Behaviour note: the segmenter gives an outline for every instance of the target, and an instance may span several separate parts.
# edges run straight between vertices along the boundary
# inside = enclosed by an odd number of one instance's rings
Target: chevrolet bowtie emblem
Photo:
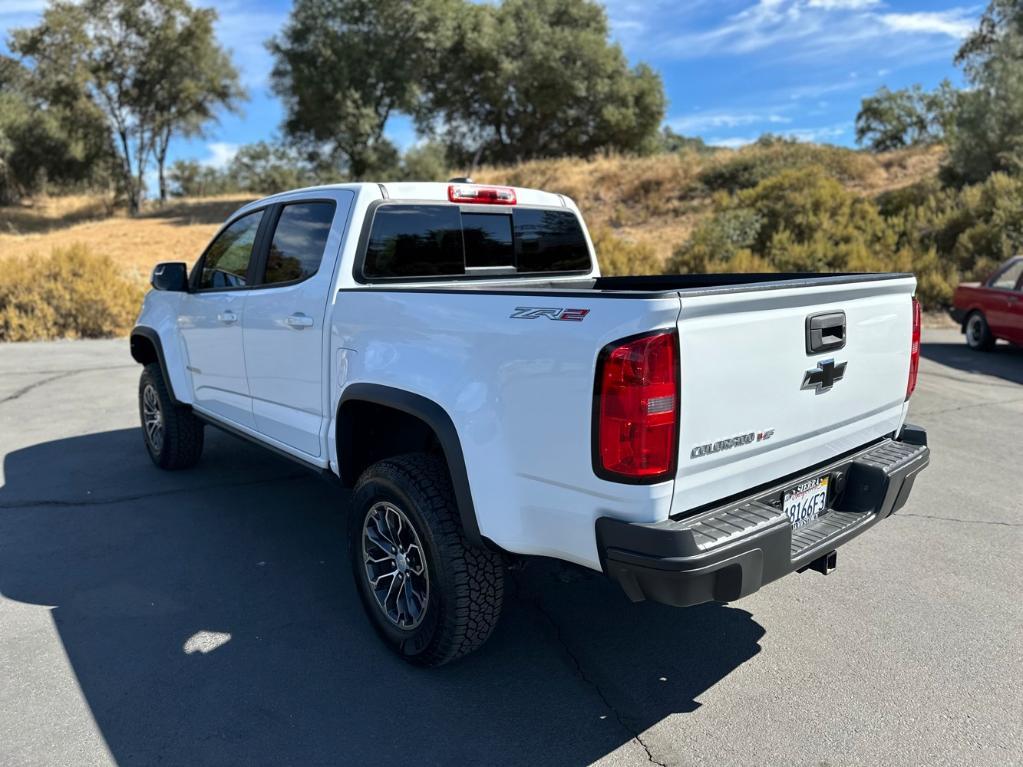
[[[834,359],[830,359],[819,362],[816,369],[805,371],[801,389],[814,389],[817,394],[829,391],[835,383],[843,379],[848,362],[835,363]]]

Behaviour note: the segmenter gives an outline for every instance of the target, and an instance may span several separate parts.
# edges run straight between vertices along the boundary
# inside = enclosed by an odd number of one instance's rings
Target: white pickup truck
[[[676,606],[735,600],[792,571],[834,569],[836,548],[900,508],[929,457],[924,430],[903,423],[918,373],[920,315],[910,274],[692,275],[600,278],[592,245],[575,204],[561,194],[457,181],[441,183],[347,184],[286,192],[246,205],[228,220],[190,271],[183,262],[158,265],[131,341],[131,354],[143,368],[138,396],[146,448],[158,467],[178,470],[199,461],[206,423],[259,443],[352,487],[348,548],[357,588],[376,631],[404,658],[427,666],[448,662],[482,645],[500,617],[505,566],[517,556],[553,557],[606,573],[634,600],[650,599]]]

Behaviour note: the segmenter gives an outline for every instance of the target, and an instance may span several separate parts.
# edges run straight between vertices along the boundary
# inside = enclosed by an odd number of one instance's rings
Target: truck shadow
[[[979,352],[971,350],[964,342],[956,343],[926,343],[921,343],[921,355],[927,359],[947,367],[971,374],[981,374],[1000,378],[1018,384],[1023,384],[1023,349],[1001,342],[990,352]]]
[[[9,599],[47,607],[88,706],[114,758],[121,764],[178,763],[420,763],[585,764],[606,755],[671,714],[694,711],[699,695],[758,653],[763,630],[745,610],[714,604],[682,611],[649,604],[632,605],[603,576],[537,560],[510,579],[503,622],[483,650],[449,667],[428,671],[409,667],[382,648],[361,611],[350,577],[344,545],[345,493],[281,459],[210,430],[203,463],[189,472],[160,473],[146,459],[136,428],[41,443],[7,455],[0,495],[0,592]]]

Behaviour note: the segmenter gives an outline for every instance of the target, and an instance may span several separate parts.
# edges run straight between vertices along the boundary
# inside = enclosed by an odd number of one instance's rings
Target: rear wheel
[[[203,423],[196,418],[189,408],[175,404],[171,397],[159,365],[152,362],[144,367],[139,384],[139,408],[145,446],[153,462],[161,468],[171,470],[192,467],[201,457],[204,441]]]
[[[349,550],[356,586],[368,616],[379,635],[398,655],[417,665],[440,666],[479,648],[493,631],[500,614],[503,596],[503,563],[498,553],[473,546],[465,539],[446,466],[438,456],[411,454],[383,460],[366,470],[355,487],[349,524]]]
[[[974,311],[967,319],[965,325],[965,335],[968,346],[972,349],[982,351],[989,351],[995,346],[996,338],[992,333],[982,312]]]

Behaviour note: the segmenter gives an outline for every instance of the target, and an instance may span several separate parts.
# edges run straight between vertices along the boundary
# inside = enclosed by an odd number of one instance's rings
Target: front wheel
[[[159,365],[153,362],[144,367],[139,384],[139,409],[145,447],[153,462],[160,468],[173,470],[191,467],[197,463],[201,456],[204,443],[204,426],[187,407],[176,405],[171,397]]]
[[[968,346],[972,349],[982,351],[989,351],[994,348],[996,340],[982,312],[976,310],[967,319],[965,326],[965,335]]]
[[[353,495],[348,534],[349,552],[356,586],[370,621],[387,645],[407,661],[424,666],[440,666],[479,648],[493,631],[500,614],[503,596],[503,563],[498,553],[473,546],[465,539],[446,465],[437,455],[411,454],[383,460],[367,469],[358,481]]]

